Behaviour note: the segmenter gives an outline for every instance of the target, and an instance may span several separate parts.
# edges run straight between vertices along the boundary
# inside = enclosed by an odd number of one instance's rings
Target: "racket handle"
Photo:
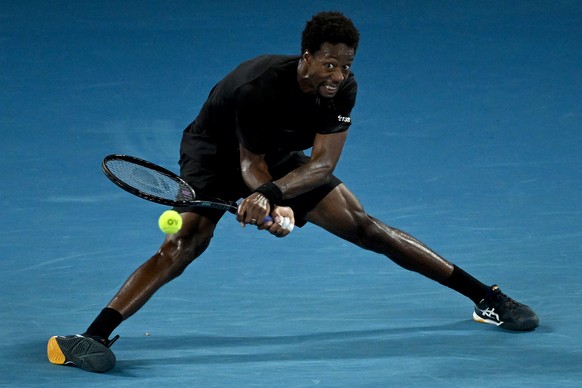
[[[293,224],[290,224],[289,219],[286,217],[283,219],[287,221],[287,225],[284,224],[286,223],[280,223],[281,226],[284,226],[282,227],[290,232],[293,230],[294,226]],[[270,216],[266,216],[263,222],[267,222],[270,221],[274,222],[273,218]]]

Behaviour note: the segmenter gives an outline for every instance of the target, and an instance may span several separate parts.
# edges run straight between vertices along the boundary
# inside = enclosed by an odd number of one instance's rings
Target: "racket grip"
[[[274,222],[272,217],[270,216],[268,216],[264,218],[263,223],[268,222]]]

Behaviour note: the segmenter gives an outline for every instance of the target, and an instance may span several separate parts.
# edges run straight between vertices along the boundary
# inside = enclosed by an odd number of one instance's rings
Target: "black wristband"
[[[283,194],[279,187],[272,182],[267,183],[262,185],[255,189],[254,192],[258,192],[267,198],[270,204],[272,209],[276,204],[281,203],[283,198]]]

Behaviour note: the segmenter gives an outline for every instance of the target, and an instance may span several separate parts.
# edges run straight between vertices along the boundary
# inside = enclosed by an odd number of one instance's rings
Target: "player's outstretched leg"
[[[116,336],[110,340],[98,337],[94,337],[79,334],[67,336],[54,336],[49,340],[47,348],[47,353],[49,361],[54,364],[61,365],[75,366],[90,372],[105,372],[111,370],[115,365],[117,359],[109,347],[120,337]]]
[[[478,322],[492,324],[508,330],[519,331],[526,331],[536,329],[539,325],[539,318],[531,308],[514,300],[503,293],[497,285],[493,285],[483,300],[475,306],[473,314],[473,319]]]

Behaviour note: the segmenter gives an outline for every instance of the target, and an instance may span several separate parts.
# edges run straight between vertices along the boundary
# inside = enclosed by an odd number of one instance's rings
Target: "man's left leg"
[[[497,286],[487,286],[442,257],[412,236],[402,231],[389,226],[367,214],[356,197],[344,184],[340,184],[327,195],[306,217],[308,221],[323,228],[336,235],[365,249],[385,255],[401,267],[419,273],[448,287],[464,295],[473,301],[476,306],[473,317],[476,321],[493,324],[511,330],[531,330],[539,326],[539,318],[530,308],[513,300],[501,292]]]

